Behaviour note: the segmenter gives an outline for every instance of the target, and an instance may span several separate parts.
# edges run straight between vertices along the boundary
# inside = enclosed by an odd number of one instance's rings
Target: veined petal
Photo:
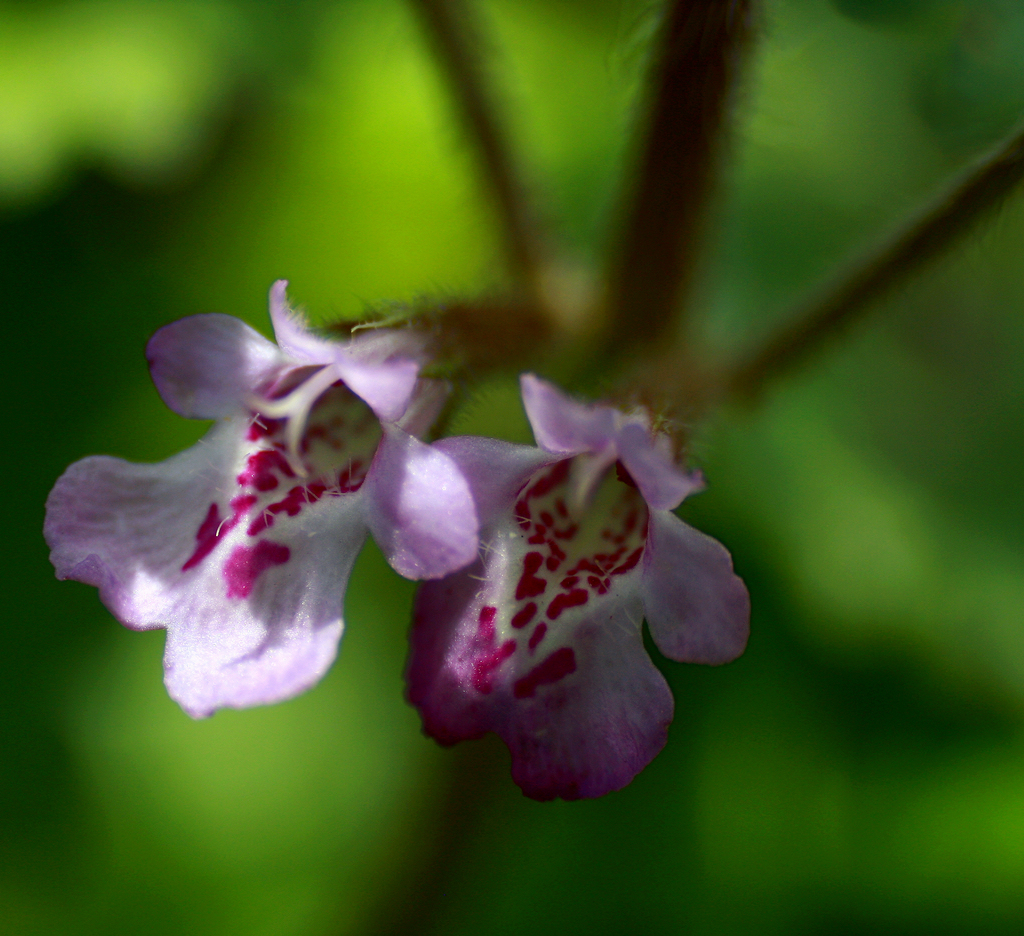
[[[719,542],[691,527],[668,511],[651,511],[648,544],[644,558],[643,583],[644,609],[652,637],[660,650],[672,660],[716,665],[728,662],[743,654],[749,634],[750,601],[746,586],[735,573],[729,553]]]
[[[146,354],[152,377],[159,393],[167,406],[184,417],[210,419],[225,416],[242,408],[244,399],[258,388],[268,383],[287,362],[277,347],[241,320],[223,314],[204,314],[184,318],[159,329],[147,343]]]
[[[618,435],[618,456],[638,486],[650,508],[654,510],[671,510],[678,506],[686,497],[703,487],[701,476],[687,474],[677,468],[671,454],[658,446],[646,428],[636,423],[631,423],[621,428]]]
[[[615,434],[615,411],[608,406],[583,404],[564,394],[552,384],[531,374],[523,374],[520,379],[522,400],[538,446],[550,452],[572,455],[588,452],[600,452],[613,443]]]
[[[286,293],[288,280],[278,280],[272,285],[269,298],[270,314],[277,343],[282,350],[299,362],[311,364],[327,364],[333,362],[337,343],[319,337],[312,333],[304,316],[289,306]]]
[[[476,557],[479,543],[477,514],[469,486],[454,460],[437,447],[426,444],[394,426],[385,426],[384,434],[365,482],[366,521],[378,545],[394,569],[407,578],[420,579],[438,578],[470,564]]]
[[[539,469],[559,460],[558,456],[532,446],[521,445],[483,437],[458,436],[441,439],[433,445],[453,459],[468,482],[472,493],[481,526],[491,521],[499,511],[507,508],[527,480]]]
[[[366,534],[360,494],[327,495],[323,485],[295,486],[285,496],[279,482],[295,475],[274,449],[260,447],[264,440],[251,438],[244,420],[223,420],[194,448],[157,465],[136,465],[106,457],[88,458],[70,467],[48,498],[45,532],[58,577],[77,579],[99,587],[102,600],[123,623],[137,629],[166,627],[165,678],[170,693],[189,714],[200,718],[223,706],[241,707],[280,701],[313,686],[333,660],[342,628],[342,600],[350,569]]]

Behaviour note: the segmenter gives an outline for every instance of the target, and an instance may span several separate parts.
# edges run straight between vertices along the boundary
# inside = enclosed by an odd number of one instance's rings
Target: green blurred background
[[[45,494],[67,463],[94,452],[157,461],[192,443],[205,428],[167,412],[150,384],[141,349],[155,327],[194,311],[228,311],[267,331],[266,288],[281,276],[315,319],[357,314],[367,303],[492,288],[505,278],[497,238],[472,157],[413,16],[401,0],[89,0],[0,4],[0,267],[8,332],[2,372],[9,400],[4,619],[0,675],[0,933],[297,936],[328,934],[1020,934],[1024,921],[1024,196],[1009,202],[979,234],[901,292],[752,413],[725,413],[700,430],[696,452],[711,484],[683,513],[729,546],[754,598],[749,651],[722,670],[659,662],[675,693],[678,710],[666,751],[626,789],[595,802],[531,803],[507,778],[507,755],[493,739],[444,751],[425,738],[402,696],[404,637],[414,587],[392,575],[371,546],[358,562],[346,603],[347,632],[337,664],[319,687],[288,704],[191,721],[166,696],[161,681],[162,633],[121,629],[85,585],[55,582],[40,532]],[[735,139],[701,290],[700,329],[713,353],[730,354],[764,336],[806,286],[887,227],[1024,113],[1024,9],[1018,0],[768,0],[757,57],[738,105]],[[480,5],[516,138],[570,258],[596,263],[607,239],[656,6],[645,0],[484,0]],[[484,385],[456,417],[454,429],[528,439],[511,375]]]

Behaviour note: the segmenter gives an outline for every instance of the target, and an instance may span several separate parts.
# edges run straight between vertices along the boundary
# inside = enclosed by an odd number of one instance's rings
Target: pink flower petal
[[[601,451],[613,443],[615,432],[615,411],[608,406],[583,404],[562,393],[557,387],[531,374],[523,374],[520,379],[522,399],[538,445],[547,451],[567,455]]]
[[[719,664],[729,662],[744,653],[749,633],[750,600],[744,582],[734,573],[730,554],[719,542],[696,530],[666,511],[651,511],[647,551],[644,558],[644,608],[651,634],[659,649],[670,659],[694,663]]]
[[[158,465],[135,465],[113,458],[93,457],[74,464],[59,480],[48,500],[45,533],[58,577],[76,579],[99,587],[101,599],[125,625],[139,629],[166,627],[165,677],[169,692],[191,716],[202,717],[220,707],[265,704],[288,698],[316,684],[333,660],[342,628],[342,598],[351,566],[366,534],[359,496],[319,499],[293,518],[282,514],[272,529],[250,534],[256,496],[224,494],[246,451],[238,423],[221,422],[195,447]]]
[[[167,406],[184,417],[208,419],[217,418],[239,409],[246,397],[268,383],[288,362],[272,343],[239,319],[219,314],[190,316],[158,329],[147,344],[146,355],[155,385]]]
[[[636,423],[631,423],[621,428],[618,434],[618,456],[638,486],[649,506],[654,510],[674,510],[687,496],[703,488],[703,482],[699,475],[690,475],[677,468],[670,452],[657,445],[646,428]]]
[[[469,486],[455,462],[437,447],[425,444],[394,426],[387,426],[366,481],[366,521],[378,545],[394,569],[406,577],[420,579],[441,577],[467,565],[475,559],[479,545],[477,516]]]

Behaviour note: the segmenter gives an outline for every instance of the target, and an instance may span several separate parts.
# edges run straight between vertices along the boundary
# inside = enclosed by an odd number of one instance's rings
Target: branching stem
[[[873,303],[901,284],[967,234],[1024,179],[1024,125],[1020,126],[1005,140],[979,161],[887,240],[807,300],[774,337],[731,370],[719,386],[716,396],[755,400],[773,379],[797,366],[820,347],[869,311]]]
[[[498,109],[480,59],[481,35],[464,0],[411,0],[426,27],[451,87],[464,121],[478,148],[486,177],[492,190],[500,217],[504,241],[515,274],[534,297],[540,299],[543,295],[544,257],[536,219],[529,208],[522,177],[512,156],[512,150],[504,128],[497,119]]]
[[[636,174],[609,275],[608,324],[605,344],[610,353],[621,355],[623,348],[657,347],[672,337],[673,324],[686,296],[698,256],[703,223],[737,77],[751,34],[751,0],[673,0],[669,6],[651,67],[649,117],[639,128],[641,144]]]

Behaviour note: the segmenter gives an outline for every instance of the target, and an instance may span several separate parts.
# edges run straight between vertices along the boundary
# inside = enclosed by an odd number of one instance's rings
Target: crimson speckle
[[[548,493],[556,486],[566,479],[569,473],[571,459],[566,459],[557,463],[548,474],[539,479],[528,492],[528,496],[534,498],[543,496]]]
[[[513,695],[517,698],[526,698],[534,696],[537,688],[542,685],[555,683],[576,670],[575,654],[573,648],[564,647],[557,650],[531,670],[514,684]]]
[[[547,584],[545,579],[537,577],[535,573],[539,570],[544,560],[542,554],[538,552],[529,552],[524,558],[524,570],[517,586],[515,596],[516,600],[536,597],[545,591]]]
[[[583,589],[575,589],[569,592],[557,595],[552,601],[549,606],[546,613],[547,617],[551,620],[555,620],[560,616],[562,612],[568,608],[579,606],[584,604],[588,601],[589,595],[587,591]]]
[[[544,622],[539,622],[533,632],[528,643],[528,647],[531,652],[536,648],[543,639],[547,631],[547,624]]]
[[[517,612],[511,619],[511,626],[518,629],[526,626],[532,619],[537,611],[537,604],[531,601]]]
[[[233,514],[224,520],[220,519],[219,509],[215,503],[211,504],[206,516],[196,535],[198,545],[191,557],[182,565],[182,572],[195,567],[215,548],[221,536],[230,531],[239,521],[244,513],[257,502],[257,497],[253,495],[238,495],[229,502]]]
[[[493,679],[495,670],[516,651],[516,640],[508,640],[499,647],[476,661],[471,681],[474,688],[485,695],[493,690]]]
[[[258,422],[255,418],[248,429],[247,436],[248,441],[257,441],[261,438],[272,436],[283,430],[286,420],[278,420],[265,417],[261,417]]]
[[[639,561],[644,551],[644,547],[641,546],[632,553],[625,562],[615,568],[611,572],[612,575],[618,575],[623,574],[633,569]]]
[[[498,609],[494,606],[485,606],[481,608],[478,621],[479,626],[478,631],[480,638],[489,644],[494,640],[496,632],[495,625],[495,619]]]
[[[247,598],[251,593],[257,579],[271,567],[287,563],[291,554],[288,546],[264,540],[251,547],[242,545],[236,546],[224,564],[223,573],[228,586],[226,595],[230,598]]]
[[[279,472],[286,477],[293,478],[294,474],[286,459],[278,450],[261,450],[248,457],[245,470],[236,478],[239,485],[255,487],[258,491],[267,491],[277,488],[279,481],[274,472]]]
[[[221,521],[218,507],[216,503],[211,503],[205,517],[196,534],[197,546],[191,557],[182,565],[181,570],[185,571],[199,564],[216,546],[218,531]]]

